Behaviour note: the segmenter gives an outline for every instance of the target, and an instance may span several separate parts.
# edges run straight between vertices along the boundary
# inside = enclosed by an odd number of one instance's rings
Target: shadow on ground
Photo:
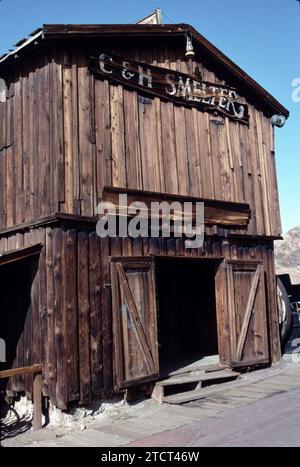
[[[16,410],[11,406],[5,402],[1,404],[1,409],[0,432],[0,441],[3,441],[12,438],[21,434],[25,433],[31,429],[32,425],[32,420],[30,416],[24,417],[20,417]]]

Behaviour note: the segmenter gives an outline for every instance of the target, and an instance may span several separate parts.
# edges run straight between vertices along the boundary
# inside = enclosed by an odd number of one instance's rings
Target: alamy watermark
[[[300,363],[300,338],[295,338],[297,339],[293,339],[292,344],[292,348],[294,349],[292,352],[292,359],[293,363]]]
[[[124,238],[128,237],[135,238],[160,238],[158,237],[168,238],[172,237],[179,238],[185,237],[185,246],[187,249],[200,248],[203,246],[204,238],[204,202],[182,202],[176,201],[169,203],[167,201],[146,203],[141,201],[135,201],[128,205],[128,196],[120,193],[117,205],[109,201],[103,201],[97,207],[97,214],[101,216],[97,224],[97,233],[100,238],[104,238],[108,237],[113,238],[117,237]]]
[[[0,338],[0,363],[6,363],[6,343],[4,339]]]
[[[300,78],[294,78],[292,82],[292,87],[293,89],[291,97],[292,97],[293,102],[298,103],[300,102]]]

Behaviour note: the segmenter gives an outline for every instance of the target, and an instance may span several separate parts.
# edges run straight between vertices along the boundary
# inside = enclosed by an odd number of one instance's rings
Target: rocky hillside
[[[287,273],[290,274],[291,282],[295,284],[300,284],[300,225],[290,230],[284,237],[284,240],[276,242],[275,248],[276,268],[276,274],[283,274]]]

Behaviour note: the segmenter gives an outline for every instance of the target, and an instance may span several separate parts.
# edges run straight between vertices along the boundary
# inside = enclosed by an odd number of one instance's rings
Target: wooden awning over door
[[[249,223],[251,216],[251,210],[249,204],[208,199],[170,194],[163,193],[112,187],[104,187],[102,195],[103,201],[110,202],[119,210],[123,207],[119,205],[119,194],[127,194],[127,205],[137,201],[145,203],[150,212],[151,202],[167,202],[169,203],[178,202],[182,204],[186,202],[195,203],[200,202],[204,202],[204,219],[205,225],[227,227],[231,229],[246,229]]]
[[[39,254],[42,248],[42,244],[41,243],[37,243],[26,247],[22,247],[14,250],[10,250],[2,253],[0,253],[0,266],[23,260],[29,257]]]

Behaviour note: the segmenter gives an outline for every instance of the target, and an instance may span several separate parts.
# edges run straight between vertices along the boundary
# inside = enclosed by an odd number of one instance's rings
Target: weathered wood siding
[[[88,402],[93,397],[111,393],[111,348],[110,309],[105,291],[105,283],[107,272],[104,261],[100,267],[101,256],[105,253],[105,243],[101,245],[95,231],[57,226],[49,226],[23,231],[0,239],[0,252],[11,250],[19,247],[41,242],[43,246],[36,274],[31,286],[31,304],[28,309],[24,329],[18,341],[13,367],[21,366],[26,355],[26,364],[43,363],[44,385],[44,393],[50,396],[53,403],[62,409],[66,408],[67,402],[73,401]],[[19,385],[14,380],[11,388],[16,391],[25,389],[30,394],[32,385],[23,378]],[[7,319],[12,301],[8,300],[1,303],[1,319]],[[13,290],[13,283],[5,285]],[[6,292],[2,290],[0,295],[5,296]],[[104,309],[107,317],[101,313]],[[5,273],[5,265],[2,269]]]
[[[90,215],[94,214],[104,186],[108,185],[250,203],[252,211],[252,218],[247,233],[276,236],[281,233],[272,126],[269,118],[249,101],[250,121],[249,127],[218,116],[164,102],[159,97],[142,102],[137,93],[95,78],[87,69],[88,58],[105,50],[126,57],[185,72],[189,72],[184,56],[185,46],[181,40],[180,44],[175,40],[161,44],[139,40],[139,44],[128,41],[123,44],[100,42],[59,46],[54,50],[42,51],[41,56],[32,56],[30,62],[17,62],[8,80],[7,101],[0,105],[0,188],[1,192],[0,227],[11,226],[55,212],[63,212]],[[193,62],[193,71],[197,66],[205,80],[225,84],[224,77],[201,58],[201,62]],[[243,89],[237,91],[243,97]]]
[[[217,258],[252,260],[262,260],[267,291],[268,323],[270,349],[273,361],[280,360],[280,345],[278,331],[278,319],[276,309],[276,296],[273,246],[271,241],[262,243],[252,241],[207,237],[203,249],[185,250],[182,239],[99,239],[93,227],[66,223],[38,227],[0,235],[0,253],[39,242],[43,244],[37,271],[34,276],[31,287],[31,306],[25,322],[25,327],[18,341],[14,366],[43,363],[44,393],[49,396],[54,404],[63,409],[72,401],[87,403],[93,398],[111,394],[113,390],[113,369],[111,291],[110,256],[139,256],[160,255]],[[26,390],[30,394],[32,386],[29,378],[19,377],[12,380],[9,387],[14,391]],[[228,323],[224,317],[223,335],[219,334],[219,345],[224,345],[224,336],[228,330]],[[5,318],[5,306],[11,303],[4,300],[1,304],[0,320]]]

